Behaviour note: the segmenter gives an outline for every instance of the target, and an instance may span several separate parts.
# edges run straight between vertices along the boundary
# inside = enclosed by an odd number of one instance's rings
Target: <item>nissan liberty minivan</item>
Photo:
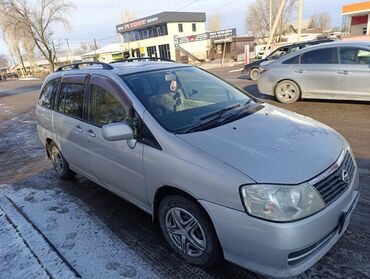
[[[60,179],[69,178],[78,173],[122,197],[152,215],[153,222],[158,225],[171,248],[186,261],[204,268],[214,266],[221,258],[261,274],[277,277],[287,277],[303,273],[322,257],[344,233],[359,198],[359,180],[357,166],[350,147],[344,138],[332,129],[307,117],[266,104],[220,79],[196,67],[164,61],[141,60],[134,62],[107,64],[94,62],[89,65],[74,64],[59,69],[47,77],[43,85],[36,110],[39,136]]]

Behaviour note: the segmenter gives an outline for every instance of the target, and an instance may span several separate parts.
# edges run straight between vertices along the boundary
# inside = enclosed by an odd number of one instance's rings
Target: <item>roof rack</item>
[[[106,63],[94,61],[89,61],[91,62],[81,62],[70,64],[64,65],[58,68],[57,68],[56,72],[63,71],[63,69],[68,67],[71,70],[78,70],[81,68],[78,66],[83,65],[101,65],[103,69],[110,70],[114,68],[110,65]]]
[[[169,59],[157,57],[137,57],[139,58],[134,58],[122,59],[111,62],[110,64],[118,63],[122,62],[126,62],[143,61],[163,61],[172,62],[176,62],[176,61]]]

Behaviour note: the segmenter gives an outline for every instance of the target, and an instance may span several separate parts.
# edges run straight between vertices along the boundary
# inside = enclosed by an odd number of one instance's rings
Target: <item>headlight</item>
[[[325,207],[325,204],[321,197],[313,187],[306,183],[297,186],[277,185],[259,184],[242,186],[241,191],[242,199],[249,214],[256,217],[268,220],[280,222],[298,220],[313,214],[319,211]]]

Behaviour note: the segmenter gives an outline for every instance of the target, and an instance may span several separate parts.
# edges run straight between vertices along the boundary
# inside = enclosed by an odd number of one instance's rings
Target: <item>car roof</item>
[[[308,46],[300,50],[281,57],[267,65],[271,66],[275,65],[279,65],[285,61],[290,59],[296,56],[298,56],[309,51],[317,49],[321,49],[329,47],[363,47],[370,48],[370,41],[333,41],[335,42],[330,42],[318,44],[310,46]]]
[[[48,80],[60,77],[67,76],[83,74],[95,74],[108,75],[112,73],[120,76],[123,75],[127,75],[144,72],[156,70],[175,68],[182,67],[193,67],[190,65],[167,61],[134,61],[132,62],[119,62],[107,64],[103,63],[95,62],[86,62],[86,64],[93,63],[93,64],[86,67],[76,68],[78,69],[62,70],[61,68],[54,72],[49,75],[47,79]]]

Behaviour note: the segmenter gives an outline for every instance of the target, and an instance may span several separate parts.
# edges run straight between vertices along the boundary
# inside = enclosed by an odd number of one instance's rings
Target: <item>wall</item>
[[[205,22],[196,22],[196,29],[197,27],[196,33],[192,31],[192,22],[183,22],[183,32],[180,33],[178,30],[178,23],[167,23],[168,35],[164,36],[156,37],[138,41],[124,43],[124,49],[136,49],[141,47],[145,47],[145,56],[148,55],[146,47],[155,46],[157,47],[157,53],[159,57],[159,50],[158,46],[164,44],[169,44],[170,46],[171,59],[175,60],[176,56],[174,41],[174,36],[177,35],[180,37],[183,36],[191,35],[203,33],[205,32]],[[207,41],[191,43],[187,49],[190,53],[206,54],[207,48]]]
[[[367,27],[367,24],[359,24],[357,25],[352,25],[350,31],[351,36],[358,36],[363,35],[363,29]]]

